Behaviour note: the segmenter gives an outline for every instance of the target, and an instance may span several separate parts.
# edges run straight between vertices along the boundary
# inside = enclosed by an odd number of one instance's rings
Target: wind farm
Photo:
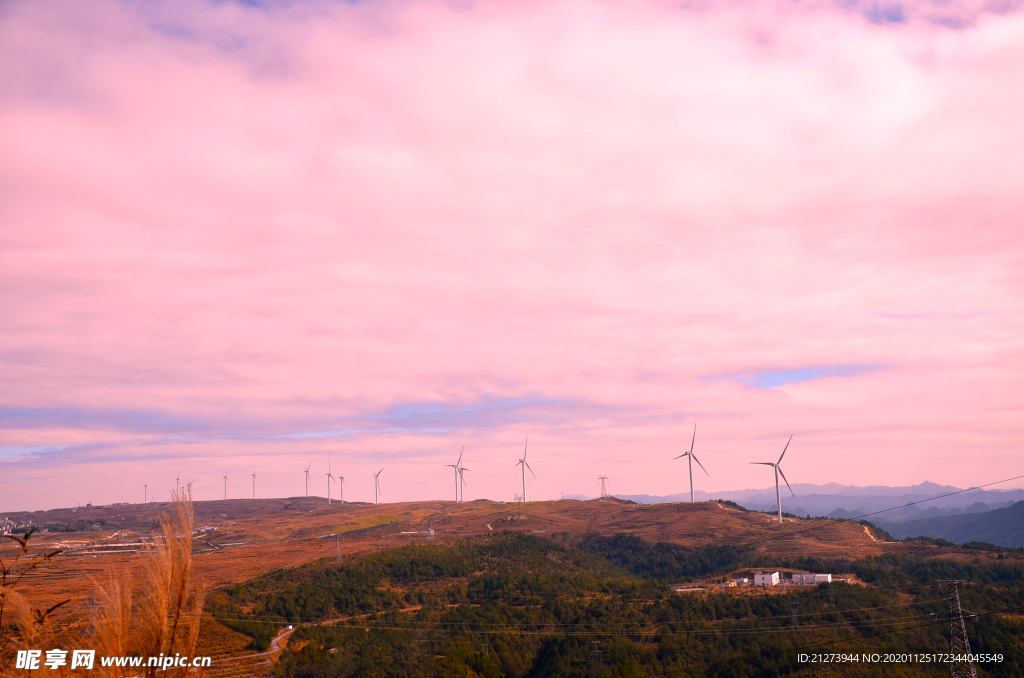
[[[613,496],[608,490],[609,475],[597,475],[600,496],[595,500],[526,498],[526,472],[537,479],[528,461],[529,437],[516,461],[519,488],[514,503],[485,499],[465,500],[465,450],[461,448],[454,464],[443,464],[455,474],[457,492],[446,500],[384,502],[381,491],[382,465],[372,476],[374,501],[333,502],[333,482],[343,494],[344,478],[333,475],[333,458],[327,456],[327,497],[310,496],[308,483],[314,462],[302,466],[302,495],[277,499],[256,497],[257,468],[252,467],[252,498],[190,501],[196,527],[193,535],[195,567],[221,595],[239,585],[256,586],[272,571],[304,571],[326,561],[333,567],[357,567],[373,554],[393,553],[403,559],[413,546],[428,554],[494,545],[495,554],[516,552],[516,562],[532,549],[570,549],[551,556],[557,561],[579,551],[621,562],[620,543],[636,554],[654,549],[681,559],[672,594],[716,598],[727,608],[737,596],[784,596],[787,589],[751,587],[743,583],[755,570],[745,563],[779,562],[784,584],[792,588],[814,575],[795,564],[794,555],[812,562],[830,563],[838,571],[830,575],[846,596],[873,586],[846,567],[893,555],[955,559],[960,551],[954,544],[895,541],[875,525],[861,521],[799,518],[782,512],[780,487],[776,479],[776,512],[753,511],[726,500],[695,501],[692,483],[686,503],[639,504]],[[54,576],[40,591],[40,601],[85,600],[92,594],[86,582],[105,566],[131,571],[154,538],[154,516],[172,509],[173,503],[148,502],[47,511],[42,519],[32,514],[11,516],[16,520],[39,520],[44,526],[86,524],[80,533],[45,532],[36,544],[63,552],[52,570]],[[224,661],[234,662],[251,675],[270,676],[249,651],[251,641],[228,621],[200,635],[223,652]],[[705,577],[693,580],[685,563],[691,557],[725,564],[724,571],[712,564]],[[770,466],[792,492],[781,466],[794,437],[791,433],[777,461],[749,463]],[[695,454],[695,429],[688,449],[670,461],[686,457],[708,473]],[[297,654],[279,648],[271,661],[297,661]],[[179,489],[190,497],[197,479],[189,477]],[[75,614],[54,617],[60,624],[77,623]],[[738,579],[723,585],[722,571]],[[257,614],[239,609],[240,618]],[[995,551],[986,558],[1006,558]]]

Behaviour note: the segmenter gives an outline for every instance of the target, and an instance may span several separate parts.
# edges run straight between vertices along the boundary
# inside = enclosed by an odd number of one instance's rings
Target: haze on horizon
[[[608,475],[614,494],[677,495],[688,485],[682,453],[697,421],[696,453],[711,476],[694,476],[697,490],[768,487],[772,475],[749,461],[773,461],[794,433],[783,467],[791,483],[971,486],[1021,474],[1024,433],[1024,134],[1024,10],[1015,2],[993,12],[971,2],[708,2],[691,9],[668,3],[564,2],[149,2],[87,0],[4,4],[0,21],[0,511],[142,500],[143,484],[163,500],[179,472],[200,499],[220,499],[225,468],[232,498],[248,497],[254,465],[259,497],[302,495],[308,462],[315,494],[324,496],[328,456],[351,501],[373,501],[372,473],[382,466],[383,501],[452,498],[451,462],[466,446],[467,498],[510,500],[519,489],[517,461],[530,434],[530,499],[597,493],[596,476]]]

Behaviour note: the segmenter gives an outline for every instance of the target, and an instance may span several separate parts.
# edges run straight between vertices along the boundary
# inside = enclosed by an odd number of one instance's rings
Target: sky
[[[512,501],[522,482],[516,465],[529,435],[527,499],[597,494],[600,474],[614,493],[675,494],[689,485],[682,459],[696,428],[697,490],[718,491],[771,485],[772,470],[749,461],[774,461],[793,435],[783,467],[790,482],[904,486],[926,481],[965,487],[1024,475],[1024,133],[1024,7],[1014,2],[519,1],[261,2],[57,0],[0,4],[0,511],[166,499],[177,478],[192,480],[195,499],[233,497],[261,497],[303,495],[308,463],[313,495],[327,494],[327,470],[345,478],[345,499],[372,502],[379,468],[383,502],[453,498],[452,462],[465,447],[466,497]]]

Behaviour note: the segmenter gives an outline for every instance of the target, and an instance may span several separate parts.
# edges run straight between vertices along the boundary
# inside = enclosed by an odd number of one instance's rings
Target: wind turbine
[[[695,440],[696,423],[695,423],[693,436],[690,450],[674,458],[674,460],[684,457],[688,457],[688,461],[690,484],[691,503],[695,502],[694,501],[692,474],[692,461],[696,460],[701,469],[709,476],[706,470],[695,456],[693,452]]]
[[[254,466],[254,470],[252,474],[253,484],[253,499],[255,499],[255,484],[256,480],[255,465]]]
[[[309,492],[308,488],[309,484],[309,471],[311,464],[310,462],[304,470],[305,476],[305,496],[307,497],[309,496],[308,492]]]
[[[195,479],[191,480],[187,480],[186,484],[187,486],[189,496],[191,499],[191,489],[192,485],[195,481]]]
[[[144,485],[144,503],[148,503],[148,485]]]
[[[343,492],[344,486],[344,480],[345,480],[344,476],[336,478],[339,483],[340,495],[340,503],[344,504]]]
[[[223,477],[224,483],[224,499],[226,502],[226,486],[228,478],[227,474],[227,470],[225,466],[225,473]]]
[[[461,475],[459,470],[462,456],[463,455],[464,447],[460,450],[460,454],[456,464],[452,465],[444,465],[447,467],[453,467],[455,474],[455,500],[457,504],[459,500],[459,487],[460,475]]]
[[[751,464],[764,465],[768,465],[773,467],[775,471],[775,480],[778,505],[778,519],[781,525],[783,521],[782,517],[781,496],[778,480],[781,475],[792,495],[795,499],[795,494],[790,486],[781,469],[780,465],[783,458],[793,437],[791,433],[790,439],[787,442],[782,454],[777,462],[750,462]]]
[[[179,490],[179,485],[180,473],[180,469],[178,475],[176,478],[176,494]]]
[[[534,478],[537,479],[534,473],[526,460],[526,456],[528,444],[528,435],[524,447],[524,456],[517,463],[517,465],[521,466],[522,474],[522,483],[523,489],[522,500],[524,504],[526,500],[525,483],[525,471],[529,469]]]
[[[328,493],[328,500],[329,506],[331,503],[331,481],[334,477],[331,473],[331,465],[330,454],[329,456],[329,469],[327,475],[326,473],[327,479]]]
[[[375,504],[379,504],[379,491],[380,487],[379,482],[379,476],[386,467],[382,467],[378,473],[373,475],[375,482]]]

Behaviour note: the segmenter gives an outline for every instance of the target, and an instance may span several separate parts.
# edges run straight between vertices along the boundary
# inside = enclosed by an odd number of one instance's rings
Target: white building
[[[757,572],[754,576],[754,582],[755,586],[777,586],[780,581],[780,575],[778,571],[772,572]]]
[[[792,578],[792,583],[795,585],[813,585],[821,583],[828,583],[832,581],[831,574],[803,573],[793,573]]]

